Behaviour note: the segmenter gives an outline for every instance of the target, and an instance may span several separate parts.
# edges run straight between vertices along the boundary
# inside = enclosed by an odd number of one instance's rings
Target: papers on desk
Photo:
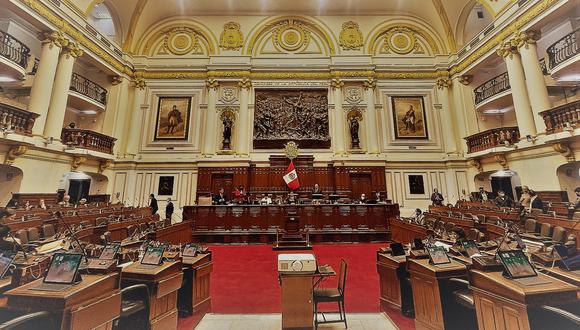
[[[36,251],[40,254],[48,254],[54,252],[55,252],[64,248],[66,241],[66,240],[62,239],[64,240],[58,240],[48,243],[44,244],[40,246],[36,247]]]

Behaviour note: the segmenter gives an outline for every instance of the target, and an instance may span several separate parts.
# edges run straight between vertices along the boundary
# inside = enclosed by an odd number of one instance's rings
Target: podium
[[[299,216],[297,210],[293,209],[288,209],[284,219],[284,230],[280,236],[278,232],[276,236],[276,241],[273,248],[276,249],[293,249],[297,250],[306,249],[313,249],[309,241],[308,235],[300,231],[300,225]]]
[[[385,311],[388,308],[394,309],[398,311],[402,311],[405,315],[412,313],[413,307],[412,289],[407,281],[409,275],[406,269],[406,256],[392,256],[386,253],[377,252],[377,271],[379,275],[380,293],[380,302],[381,310]]]
[[[211,251],[207,253],[199,254],[194,257],[183,257],[182,262],[184,279],[183,284],[178,293],[178,305],[180,313],[188,315],[196,315],[199,320],[208,312],[211,310],[210,284],[211,274],[213,268]]]
[[[313,288],[313,280],[314,274],[285,274],[279,273],[281,288],[282,316],[282,329],[313,329],[314,325]]]
[[[540,273],[538,279],[544,283],[529,285],[525,285],[513,280],[504,277],[501,272],[486,272],[471,269],[470,274],[479,330],[509,329],[514,330],[531,330],[529,309],[542,305],[577,303],[578,287],[544,274]]]
[[[113,321],[119,317],[121,306],[121,296],[119,290],[119,272],[109,274],[103,275],[82,275],[82,281],[64,290],[56,292],[31,290],[29,289],[39,284],[44,280],[39,279],[6,292],[8,308],[28,313],[43,311],[48,311],[55,326],[63,330],[68,329],[112,329]]]
[[[124,268],[122,272],[122,286],[127,287],[136,284],[146,284],[149,289],[150,314],[151,328],[153,330],[161,329],[165,330],[177,328],[178,315],[177,306],[177,294],[182,282],[183,275],[181,267],[183,265],[178,261],[172,262],[164,262],[161,266],[144,268],[138,261]]]

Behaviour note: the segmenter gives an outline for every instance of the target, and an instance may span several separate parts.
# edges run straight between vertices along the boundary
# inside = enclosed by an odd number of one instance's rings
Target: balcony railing
[[[476,152],[504,145],[507,143],[511,145],[519,141],[520,135],[518,127],[504,127],[502,128],[495,128],[469,136],[465,138],[468,148],[468,153]]]
[[[107,90],[102,87],[94,82],[73,72],[71,81],[70,90],[81,94],[88,97],[97,102],[103,105],[106,105],[107,95]]]
[[[0,129],[7,131],[12,132],[23,135],[31,135],[35,120],[39,115],[35,113],[27,111],[5,104],[0,104]]]
[[[488,99],[500,93],[510,89],[509,77],[507,71],[487,81],[479,86],[474,90],[475,98],[475,103],[479,104]]]
[[[570,103],[566,104],[541,112],[540,115],[542,116],[546,126],[546,133],[550,134],[562,131],[566,129],[573,129],[580,125],[580,100]]]
[[[3,31],[0,31],[0,56],[4,57],[20,66],[25,69],[27,68],[28,61],[30,57],[30,49],[25,45],[11,35]]]
[[[106,136],[106,135],[88,130],[81,129],[63,128],[61,138],[62,143],[68,146],[91,150],[111,154],[113,154],[113,150],[116,139],[112,137]]]
[[[548,47],[546,51],[548,55],[549,63],[549,68],[552,69],[562,63],[578,54],[579,51],[578,42],[580,38],[580,29],[576,29],[576,30],[560,39],[549,47]]]
[[[36,74],[38,70],[39,62],[39,58],[35,58],[34,61],[33,66],[30,72],[28,73],[31,75],[36,75]]]

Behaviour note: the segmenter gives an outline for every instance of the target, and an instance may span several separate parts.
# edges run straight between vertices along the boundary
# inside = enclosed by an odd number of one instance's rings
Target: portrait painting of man
[[[158,109],[157,114],[155,136],[155,140],[187,140],[189,131],[189,122],[191,101],[191,97],[159,97]]]
[[[428,139],[428,135],[425,110],[423,96],[394,96],[390,98],[392,102],[393,119],[396,139]]]

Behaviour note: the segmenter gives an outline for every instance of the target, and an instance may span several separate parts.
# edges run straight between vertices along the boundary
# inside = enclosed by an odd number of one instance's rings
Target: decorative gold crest
[[[393,27],[385,36],[385,48],[397,54],[401,55],[405,55],[411,53],[416,47],[416,39],[415,32],[410,29],[406,27]]]
[[[339,39],[339,43],[341,47],[345,50],[356,50],[360,49],[363,45],[363,36],[361,31],[360,31],[358,23],[353,21],[349,21],[342,24],[342,29],[340,33]]]
[[[176,27],[166,31],[163,40],[163,45],[164,49],[175,55],[184,55],[198,49],[199,45],[197,34],[193,29],[186,27]]]
[[[289,19],[278,26],[272,37],[274,45],[287,51],[292,52],[298,51],[299,49],[304,48],[310,43],[310,34],[304,27],[302,23]]]
[[[284,151],[287,157],[292,160],[296,158],[299,154],[299,149],[297,144],[293,141],[290,141],[285,144],[285,146]]]
[[[223,49],[232,50],[237,50],[241,48],[244,41],[244,37],[242,33],[240,28],[240,24],[235,22],[229,22],[224,25],[224,28],[220,35],[219,47]]]

